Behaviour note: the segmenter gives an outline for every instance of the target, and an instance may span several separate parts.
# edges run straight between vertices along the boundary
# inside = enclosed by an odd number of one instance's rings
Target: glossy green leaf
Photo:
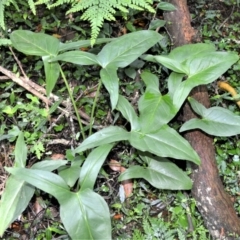
[[[130,66],[130,67],[124,69],[124,73],[127,74],[125,75],[132,79],[135,79],[137,75],[137,73],[136,69]]]
[[[87,47],[91,46],[91,40],[81,40],[76,42],[72,42],[62,43],[60,41],[60,46],[59,51],[65,51],[69,50],[78,49],[85,47]],[[98,44],[106,43],[114,40],[114,38],[98,38],[100,39],[96,39],[95,44],[95,45]]]
[[[81,166],[80,168],[80,164],[76,165],[75,164],[73,165],[62,168],[61,167],[58,171],[58,175],[61,177],[62,177],[69,187],[73,187],[76,183],[77,179],[78,180],[80,172]]]
[[[75,193],[70,192],[66,194],[65,201],[60,201],[60,216],[65,228],[70,235],[71,239],[94,240],[101,240],[106,239],[111,240],[111,225],[109,209],[107,204],[101,196],[95,193],[89,189],[84,189],[86,190]]]
[[[142,54],[144,55],[140,56],[140,58],[146,61],[157,63],[159,62],[155,59],[155,55],[147,54]]]
[[[139,119],[141,127],[141,131],[147,133],[156,131],[160,128],[165,124],[166,124],[176,115],[177,111],[177,110],[173,105],[171,97],[169,95],[165,95],[163,96],[159,93],[154,93],[148,92],[146,91],[142,96],[139,101],[139,107],[140,115]]]
[[[75,153],[79,153],[91,148],[95,148],[95,147],[110,143],[126,140],[130,139],[129,138],[129,135],[130,133],[123,129],[123,128],[115,126],[110,126],[108,127],[103,129],[93,134],[86,139],[81,143],[79,147],[77,147],[74,151]]]
[[[154,58],[158,63],[162,63],[161,64],[175,72],[179,73],[183,73],[187,74],[188,73],[188,69],[183,63],[178,61],[178,60],[170,58],[169,56],[155,56]]]
[[[167,80],[168,84],[168,91],[169,91],[168,93],[171,97],[172,99],[176,91],[180,90],[179,89],[184,76],[184,74],[180,74],[175,72],[172,72],[169,76]]]
[[[14,221],[25,209],[29,203],[34,193],[34,188],[28,184],[14,176],[11,176],[7,179],[5,189],[1,197],[0,208],[0,214],[1,218],[0,225],[0,237],[8,227],[10,223]],[[15,167],[25,167],[27,158],[27,147],[24,141],[24,136],[23,132],[19,132],[19,135],[16,143],[15,150]]]
[[[38,162],[32,165],[31,169],[36,169],[48,171],[53,171],[57,169],[62,166],[66,165],[69,162],[66,160],[56,160],[58,161],[52,160],[44,160],[39,162]]]
[[[58,62],[50,62],[48,61],[52,58],[49,56],[43,56],[42,59],[43,59],[45,75],[46,77],[46,89],[47,95],[48,97],[54,88],[56,84],[57,80],[59,77],[60,71],[60,67]]]
[[[191,106],[195,113],[199,114],[198,115],[203,117],[209,115],[207,114],[208,110],[205,106],[200,103],[193,98],[192,97],[188,97],[188,100]],[[225,108],[221,108],[219,109],[223,109]]]
[[[18,178],[23,180],[40,189],[52,195],[56,198],[59,200],[57,201],[64,200],[66,197],[66,193],[68,193],[69,189],[67,185],[63,179],[59,176],[53,173],[48,171],[35,169],[17,168],[6,168],[6,170]]]
[[[145,162],[147,159],[148,167],[138,166],[131,166],[124,172],[120,175],[119,180],[121,181],[134,178],[143,178],[147,181],[154,187],[159,189],[163,189],[178,190],[185,189],[187,190],[192,188],[192,182],[185,172],[184,172],[174,164],[165,158],[156,158],[154,159],[149,157],[145,157]]]
[[[71,51],[60,54],[54,58],[51,59],[51,61],[63,61],[72,63],[80,65],[98,65],[99,63],[98,64],[97,56],[91,53],[86,52],[82,51],[74,50],[76,51]]]
[[[166,21],[158,19],[154,19],[156,20],[152,20],[149,25],[149,30],[157,30],[155,29],[160,28],[163,27],[166,23]]]
[[[127,34],[118,38],[110,43],[106,44],[103,48],[98,55],[98,59],[100,63],[103,68],[110,64],[111,66],[120,67],[125,67],[131,63],[145,52],[156,43],[162,39],[161,35],[154,31],[148,30],[142,30],[144,31],[139,31]]]
[[[110,97],[112,109],[113,110],[115,109],[118,101],[119,89],[119,80],[117,74],[117,69],[114,67],[107,66],[109,67],[101,69],[100,73],[101,79],[105,87],[110,95]]]
[[[169,122],[175,115],[177,111],[173,105],[172,99],[168,94],[163,96],[162,95],[159,90],[159,80],[157,76],[151,73],[145,71],[141,74],[141,78],[142,78],[146,86],[145,93],[141,97],[138,102],[138,106],[140,114],[139,120],[141,127],[141,131],[147,133],[156,131],[163,125]]]
[[[87,188],[93,190],[94,185],[101,167],[106,159],[106,158],[113,146],[112,144],[105,144],[107,145],[102,145],[91,151],[84,163],[81,169],[80,175],[80,179],[81,191],[87,189]]]
[[[105,239],[111,239],[111,230],[110,216],[107,204],[99,195],[88,189],[84,191],[76,193],[70,192],[69,188],[61,177],[57,175],[47,171],[38,170],[32,169],[14,168],[7,168],[8,171],[22,179],[30,183],[40,189],[52,195],[59,201],[60,205],[60,216],[65,228],[72,239],[101,239],[105,237]]]
[[[184,73],[188,75],[189,75],[189,64],[185,64],[185,62],[189,59],[196,59],[198,54],[200,53],[204,53],[205,55],[209,56],[209,52],[213,52],[214,54],[215,49],[214,45],[210,44],[198,43],[200,44],[190,44],[178,47],[172,50],[169,55],[165,56],[154,56],[155,60],[160,63],[164,65],[166,67],[178,73]]]
[[[29,203],[35,191],[35,188],[27,183],[20,179],[15,176],[10,176],[7,180],[6,182],[5,189],[2,195],[1,194],[0,209],[0,214],[1,218],[0,225],[0,236],[2,236],[5,231],[13,221],[17,219],[21,213],[25,210]]]
[[[211,52],[211,54],[208,53],[210,52],[202,52],[198,54],[196,54],[190,58],[187,59],[184,63],[188,68],[188,77],[187,81],[192,82],[200,81],[201,77],[205,77],[207,79],[202,80],[206,85],[216,79],[216,76],[218,76],[222,74],[234,64],[239,58],[237,53],[231,52]]]
[[[165,11],[172,11],[177,10],[175,6],[173,4],[166,2],[161,2],[157,5],[157,9],[158,8]]]
[[[72,159],[70,167],[69,165],[61,167],[58,170],[58,174],[61,178],[62,177],[69,187],[73,187],[78,179],[79,178],[81,166],[85,159],[82,155],[80,158],[74,158],[76,157],[72,156],[72,152],[71,155],[70,159],[71,157]],[[66,155],[68,155],[70,155],[67,152]],[[68,160],[69,158],[69,156],[68,156]]]
[[[172,50],[168,56],[171,59],[173,59],[182,63],[189,59],[189,58],[194,59],[200,53],[206,53],[215,52],[215,48],[214,44],[198,43],[196,44],[187,44],[176,48]]]
[[[22,52],[27,55],[42,56],[53,56],[57,54],[59,50],[60,45],[60,41],[56,38],[46,34],[42,33],[36,33],[26,30],[15,30],[10,34],[10,38],[14,47],[15,48],[19,51]]]
[[[20,132],[18,137],[17,140],[14,153],[15,153],[15,162],[14,166],[19,167],[24,167],[26,166],[27,154],[27,147],[24,141],[24,136],[23,132]]]
[[[193,129],[200,129],[205,132],[211,135],[218,136],[233,136],[239,134],[240,134],[240,116],[235,115],[234,113],[228,110],[221,107],[214,107],[207,109],[201,104],[192,98],[189,98],[190,103],[194,111],[198,113],[202,118],[203,119],[192,119],[184,123],[180,129],[181,132]]]
[[[179,85],[178,91],[176,91],[173,97],[173,101],[174,105],[178,108],[182,105],[192,89],[197,86],[211,83],[219,77],[231,67],[239,58],[236,53],[228,52],[211,52],[211,55],[207,52],[201,52],[193,57],[188,59],[184,64],[188,67],[188,71],[189,77]]]
[[[15,138],[15,136],[10,134],[4,134],[6,135],[1,135],[0,137],[0,141],[7,139]]]
[[[198,164],[200,163],[200,159],[196,152],[192,148],[189,143],[174,130],[166,125],[164,125],[157,131],[153,133],[145,133],[132,131],[130,136],[130,144],[134,147],[144,152],[149,152],[161,157],[169,157],[184,160],[188,160]]]
[[[156,93],[160,94],[159,87],[159,81],[158,77],[154,74],[151,73],[147,71],[143,71],[145,72],[141,73],[141,77],[144,82],[146,86],[146,91],[154,93]]]
[[[188,80],[183,81],[178,87],[178,89],[174,92],[173,99],[173,103],[176,108],[180,109],[182,105],[186,99],[193,88],[201,84],[202,83],[196,84],[189,82],[185,82]]]
[[[120,111],[124,118],[129,121],[131,125],[131,129],[134,130],[139,130],[140,128],[138,117],[134,109],[131,104],[130,104],[126,98],[121,95],[119,95],[118,103],[116,108]]]

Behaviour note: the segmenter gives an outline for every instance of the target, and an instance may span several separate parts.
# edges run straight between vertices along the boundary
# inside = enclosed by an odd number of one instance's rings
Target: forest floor
[[[130,184],[132,188],[129,199],[122,200],[122,185],[118,180],[119,170],[112,167],[111,163],[121,162],[121,166],[127,168],[131,164],[138,161],[135,149],[123,141],[114,147],[105,162],[96,181],[94,190],[104,198],[110,209],[113,239],[133,239],[137,240],[154,239],[211,239],[207,229],[192,197],[190,191],[174,191],[157,189],[153,187],[143,179],[135,179]],[[31,166],[38,161],[45,159],[57,160],[66,158],[67,152],[71,147],[77,147],[79,143],[77,136],[79,131],[77,122],[73,123],[65,116],[58,111],[53,111],[49,120],[44,119],[42,112],[46,106],[11,80],[0,78],[0,169],[0,191],[2,195],[8,175],[4,168],[14,166],[14,150],[19,129],[24,129],[24,135],[28,150],[27,166]],[[232,1],[202,1],[188,1],[190,13],[192,17],[192,26],[198,30],[203,43],[213,43],[218,51],[239,51],[239,42],[240,16],[238,4]],[[7,240],[12,239],[69,239],[59,216],[59,204],[54,198],[40,190],[37,190],[25,211],[9,227],[2,238]],[[66,18],[64,9],[58,12],[40,6],[36,16],[31,15],[26,5],[19,13],[12,8],[6,9],[6,19],[7,29],[16,30],[20,28],[38,32],[42,31],[58,38],[63,42],[90,38],[90,28],[88,23],[81,21],[79,16],[75,14]],[[240,174],[239,148],[240,143],[237,137],[229,138],[215,138],[216,158],[219,168],[219,173],[227,192],[231,195],[236,212],[240,215],[240,190],[239,186]],[[94,66],[82,67],[65,64],[64,71],[73,90],[74,96],[84,115],[86,133],[90,123],[91,111],[98,84],[99,69]],[[146,63],[139,59],[132,67],[119,70],[118,74],[120,81],[120,92],[130,100],[136,102],[137,95],[142,93],[143,86],[135,70],[143,67],[149,69],[159,77],[161,92],[166,92],[166,78],[168,71],[154,64]],[[132,12],[125,21],[119,16],[115,22],[105,22],[99,37],[118,37],[130,32],[147,29],[153,17],[163,20],[163,11],[158,11],[156,15],[145,12]],[[107,91],[102,88],[95,112],[94,121],[95,131],[111,124],[129,127],[125,121],[117,112],[111,111]],[[27,56],[16,51],[15,53],[26,73],[32,81],[44,86],[44,78],[43,65],[38,57]],[[212,106],[220,105],[240,115],[240,111],[229,94],[219,91],[215,83],[208,85]],[[0,60],[2,66],[16,73],[20,70],[8,47],[1,47]],[[158,32],[163,36],[160,50],[155,48],[151,49],[152,54],[168,54],[171,50],[171,40],[165,28],[161,27]],[[239,65],[235,64],[222,78],[240,91],[239,78]],[[58,81],[54,93],[64,99],[69,98],[63,81]],[[26,108],[20,108],[13,112],[6,111],[6,106],[16,106],[18,102],[24,103]],[[102,45],[97,45],[92,48],[82,48],[81,50],[96,53],[100,51]],[[182,122],[175,118],[170,124],[178,129]],[[186,169],[186,165],[177,163],[182,169]],[[24,12],[30,15],[24,19],[22,17]],[[193,223],[194,229],[189,228]]]

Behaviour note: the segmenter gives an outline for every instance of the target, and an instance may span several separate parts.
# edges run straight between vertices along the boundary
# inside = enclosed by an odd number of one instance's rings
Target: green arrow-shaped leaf
[[[108,67],[101,69],[100,73],[101,79],[105,87],[109,93],[112,107],[112,110],[114,110],[116,106],[118,101],[119,89],[119,80],[117,75],[117,71],[116,67],[108,66]]]
[[[71,51],[60,54],[56,57],[51,59],[52,62],[57,61],[63,61],[72,63],[82,65],[98,65],[97,56],[91,53],[86,52],[82,51],[74,50],[76,51]]]
[[[189,98],[189,101],[194,111],[199,114],[202,118],[203,119],[192,119],[183,124],[181,128],[180,127],[180,132],[181,132],[193,129],[200,129],[205,132],[211,135],[218,136],[233,136],[239,134],[240,134],[240,116],[238,116],[232,112],[226,109],[219,107],[214,107],[207,109],[201,104],[192,98]]]
[[[119,180],[121,181],[133,178],[143,178],[149,182],[153,186],[159,189],[169,189],[174,190],[187,189],[191,189],[192,185],[191,179],[187,176],[185,172],[184,172],[174,164],[165,158],[159,158],[159,157],[154,159],[149,157],[142,158],[148,163],[148,167],[137,166],[133,166],[129,168],[124,172],[120,175]]]
[[[161,35],[154,31],[148,30],[142,30],[144,31],[139,31],[124,35],[118,38],[110,43],[106,44],[98,55],[98,59],[100,63],[103,68],[110,64],[111,66],[120,67],[125,67],[131,63],[145,52],[156,43],[162,39]]]
[[[7,170],[13,174],[42,190],[52,195],[59,201],[60,205],[60,213],[61,219],[68,233],[72,239],[92,239],[90,240],[99,239],[111,239],[111,229],[110,216],[107,204],[100,196],[89,189],[86,189],[77,193],[70,192],[69,188],[61,177],[57,175],[47,171],[31,169],[15,168],[8,168]]]
[[[93,148],[106,144],[120,141],[124,140],[128,140],[129,136],[129,132],[128,132],[122,128],[115,126],[111,126],[97,132],[86,139],[81,143],[79,147],[78,147],[73,151],[76,153],[82,152],[88,149]]]
[[[153,93],[146,91],[142,96],[139,101],[139,107],[140,115],[139,119],[141,126],[141,131],[144,132],[151,132],[156,131],[162,126],[167,123],[176,115],[177,111],[177,109],[173,105],[171,97],[168,94],[163,96],[161,94],[157,93]]]
[[[149,152],[161,157],[169,157],[177,159],[188,160],[198,164],[200,163],[200,159],[196,152],[192,148],[189,143],[174,130],[166,125],[163,125],[157,132],[151,133],[145,133],[132,131],[130,132],[131,136],[129,140],[132,146],[144,152],[148,151]]]
[[[196,58],[191,58],[184,63],[188,68],[188,72],[189,76],[186,81],[183,81],[179,86],[178,90],[174,92],[173,101],[174,105],[178,108],[182,105],[192,89],[197,86],[205,84],[209,84],[215,80],[230,68],[232,64],[233,64],[238,60],[238,56],[236,53],[226,52],[211,52],[211,54],[207,53],[208,52],[204,52],[194,56]]]
[[[5,189],[2,195],[1,194],[0,209],[0,214],[1,218],[0,225],[0,236],[2,236],[5,231],[14,220],[25,210],[29,203],[35,191],[35,188],[29,184],[22,180],[14,176],[11,176],[7,179]]]
[[[47,96],[49,96],[52,91],[53,90],[55,86],[60,73],[60,66],[58,62],[49,62],[49,60],[53,59],[50,56],[43,56],[42,59],[44,64],[44,68],[46,79],[46,88]]]
[[[120,111],[124,118],[130,122],[132,130],[138,130],[140,129],[138,117],[134,109],[131,104],[130,104],[126,98],[120,95],[119,96],[117,107],[117,109]]]
[[[72,239],[87,240],[100,240],[107,239],[111,240],[111,225],[109,209],[107,204],[102,197],[95,193],[89,189],[84,189],[86,190],[75,193],[69,192],[66,196],[66,201],[60,201],[60,215],[63,222],[64,226]]]
[[[52,195],[60,201],[61,200],[66,198],[65,196],[69,189],[67,185],[63,179],[59,176],[55,174],[48,171],[35,169],[15,168],[6,168],[6,170],[12,174],[36,187]]]
[[[59,51],[65,51],[69,50],[78,49],[85,47],[87,47],[91,46],[91,40],[81,40],[76,42],[62,43],[60,41],[60,46]],[[106,43],[114,40],[114,38],[98,38],[100,39],[96,39],[95,44],[95,45],[98,44]]]
[[[95,149],[90,153],[82,166],[80,173],[80,177],[81,191],[88,188],[89,189],[93,190],[94,185],[101,167],[106,159],[106,158],[113,146],[114,145],[108,144],[100,146],[99,147]]]
[[[26,30],[16,30],[11,33],[10,38],[14,47],[15,48],[19,51],[22,52],[27,55],[42,56],[54,56],[58,53],[60,45],[60,41],[56,38],[46,34],[42,33],[36,33]]]

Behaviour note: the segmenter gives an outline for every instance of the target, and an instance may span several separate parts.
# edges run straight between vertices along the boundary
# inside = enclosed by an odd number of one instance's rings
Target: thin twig
[[[9,80],[10,78],[6,76],[0,76],[0,82],[2,80],[6,81],[4,80]]]
[[[25,79],[21,77],[17,77],[17,75],[6,69],[1,66],[0,67],[0,71],[15,82],[19,85],[27,90],[36,96],[47,104],[49,103],[49,100],[44,96],[40,94],[37,90],[33,88],[28,84],[27,85]]]
[[[235,7],[235,5],[233,5],[232,10],[230,14],[222,23],[222,24],[219,25],[218,29],[219,31],[222,27],[229,19],[232,15],[234,11]]]
[[[25,79],[28,79],[27,75],[26,75],[24,70],[23,70],[21,62],[19,60],[15,54],[11,47],[9,47],[10,50],[13,55],[13,56],[19,67]]]
[[[43,94],[44,95],[46,95],[46,89],[32,81],[28,78],[23,68],[21,63],[15,54],[11,47],[9,47],[10,51],[12,52],[13,56],[19,67],[24,77],[25,78],[21,78],[23,82],[25,82],[29,85],[34,89]],[[86,113],[79,109],[78,111],[81,117],[88,121],[90,121],[90,118]],[[53,98],[55,102],[60,100],[59,97],[53,94],[50,94],[50,98]],[[65,107],[67,107],[67,102],[63,100],[61,104]],[[46,101],[46,97],[44,100],[42,99],[48,107],[48,105],[50,103]],[[38,97],[39,97],[39,95],[35,95]],[[34,95],[36,94],[32,92]],[[24,86],[20,85],[25,88]],[[29,91],[27,88],[26,89]]]
[[[1,66],[0,67],[0,71],[10,79],[36,96],[40,99],[47,105],[51,105],[53,104],[52,100],[57,101],[61,100],[60,99],[59,97],[53,94],[50,94],[50,99],[49,99],[45,96],[42,94],[46,94],[46,90],[42,87],[32,81],[28,78],[27,79],[23,77],[18,77],[17,75],[6,69]],[[80,110],[78,110],[80,115],[85,119],[90,119],[90,118],[87,114]],[[57,108],[59,109],[65,113],[65,114],[70,115],[70,114],[67,110],[60,107]],[[62,101],[61,104],[62,106],[67,107],[67,101]],[[88,126],[89,122],[82,120],[82,123]],[[100,126],[94,126],[94,128],[103,128]],[[74,119],[78,119],[74,116],[73,117]]]

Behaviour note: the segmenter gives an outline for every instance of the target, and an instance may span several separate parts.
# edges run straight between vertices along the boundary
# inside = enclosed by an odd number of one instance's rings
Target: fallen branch
[[[15,74],[8,70],[0,66],[0,72],[1,72],[9,79],[10,79],[31,93],[43,101],[47,106],[49,105],[53,105],[54,102],[60,101],[59,97],[53,94],[50,94],[50,98],[46,98],[46,89],[32,81],[27,77],[19,77]],[[81,120],[83,124],[88,125],[90,120],[90,118],[86,113],[81,110],[78,110],[81,117],[88,121]],[[58,107],[59,110],[63,112],[68,116],[71,114],[68,110]],[[61,102],[61,105],[67,108],[69,104],[68,104],[66,100]],[[77,119],[75,116],[72,118]]]
[[[192,165],[192,173],[193,187],[191,192],[197,203],[197,206],[204,220],[206,226],[214,239],[221,239],[228,240],[237,239],[236,235],[240,236],[240,220],[236,213],[229,195],[225,192],[224,187],[219,176],[217,165],[215,158],[215,151],[213,138],[199,130],[193,130],[186,133],[185,137],[190,143],[201,159],[201,163],[200,166]],[[175,11],[165,13],[164,18],[168,24],[167,23],[167,28],[173,39],[173,47],[175,47],[194,42],[198,40],[198,35],[195,30],[191,27],[191,21],[186,0],[169,0],[169,2],[175,6],[177,10]],[[190,95],[199,102],[208,108],[210,105],[209,97],[206,86],[199,86],[194,88]],[[190,106],[187,101],[183,107],[183,120],[186,121],[197,117]]]

